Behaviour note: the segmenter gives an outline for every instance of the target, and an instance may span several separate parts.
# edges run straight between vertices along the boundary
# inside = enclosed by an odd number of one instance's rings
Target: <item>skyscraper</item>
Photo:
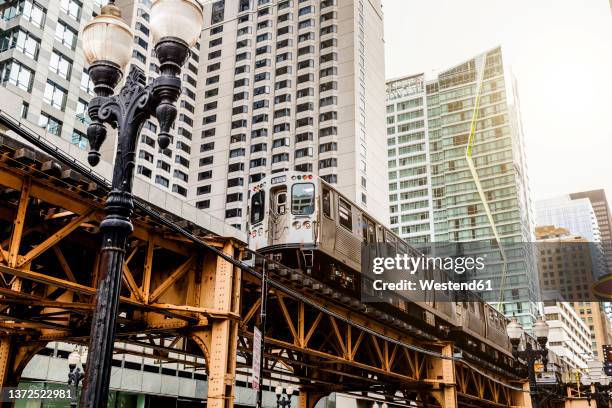
[[[405,112],[396,112],[399,104],[389,103],[401,80],[388,82],[387,129],[389,152],[391,221],[395,232],[409,239],[427,239],[427,230],[433,228],[429,233],[436,246],[448,243],[481,243],[488,246],[491,252],[482,277],[491,279],[494,287],[500,290],[482,293],[486,300],[501,306],[507,315],[515,314],[528,329],[538,311],[539,290],[536,257],[529,243],[534,241],[534,217],[532,212],[518,96],[514,78],[504,64],[501,48],[495,48],[440,73],[434,79],[425,81],[425,97],[422,109],[418,104],[422,91],[404,94],[400,103],[407,104]],[[429,178],[418,173],[427,170]],[[423,142],[421,131],[427,136]]]
[[[386,179],[384,124],[384,88],[383,21],[380,1],[350,0],[287,0],[276,2],[268,0],[229,0],[213,2],[205,6],[206,21],[203,37],[197,95],[194,138],[200,146],[194,146],[189,181],[189,201],[236,226],[245,228],[248,184],[257,182],[266,175],[288,170],[318,174],[381,220],[388,221],[387,186],[379,181]]]
[[[596,217],[600,232],[603,251],[605,259],[605,264],[607,269],[604,273],[610,273],[612,266],[612,217],[605,193],[603,189],[594,190],[569,194],[572,200],[587,199],[591,202]]]
[[[605,273],[606,268],[602,248],[601,235],[597,219],[594,210],[590,201],[585,198],[572,200],[568,194],[564,196],[544,200],[536,201],[536,223],[540,226],[552,225],[562,228],[566,228],[570,233],[581,237],[587,241],[591,250],[592,270],[594,277],[598,277]]]
[[[426,114],[427,112],[424,75],[420,74],[387,81],[387,140],[389,163],[390,223],[395,232],[408,242],[415,243],[426,243],[433,241],[433,212],[431,196],[431,159],[429,153],[428,131]]]
[[[85,24],[98,13],[107,0],[69,0],[38,2],[31,0],[0,1],[0,81],[3,87],[0,108],[20,117],[30,127],[61,148],[74,144],[85,150],[89,148],[86,133],[88,124],[87,107],[93,95],[93,87],[86,68],[80,35]],[[196,83],[198,72],[198,44],[192,51],[192,55],[183,69],[182,94],[177,104],[179,109],[171,149],[161,151],[156,144],[157,123],[153,120],[147,122],[142,130],[137,156],[137,177],[147,180],[164,190],[186,199],[188,186],[196,95]],[[152,0],[117,0],[115,4],[121,8],[123,18],[134,32],[133,57],[130,64],[138,66],[151,78],[157,75],[158,65],[149,36],[149,11]],[[114,156],[114,144],[110,140],[103,145],[102,158],[110,162]],[[113,132],[109,132],[109,140],[114,136]]]

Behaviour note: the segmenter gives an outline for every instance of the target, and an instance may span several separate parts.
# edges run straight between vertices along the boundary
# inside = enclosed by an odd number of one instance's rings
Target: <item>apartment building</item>
[[[569,229],[550,225],[536,227],[536,237],[538,241],[540,285],[544,293],[557,293],[548,297],[567,300],[580,318],[589,328],[590,351],[595,359],[603,362],[602,346],[612,343],[612,333],[609,319],[604,310],[604,303],[596,301],[590,293],[590,289],[596,280],[593,269],[591,242],[583,237],[571,233]]]
[[[590,333],[589,329],[569,303],[556,300],[544,300],[544,307],[545,319],[550,328],[548,338],[548,348],[568,364],[573,369],[582,369],[587,367],[587,361],[591,360],[591,348]]]
[[[499,47],[480,54],[436,75],[433,79],[423,79],[421,74],[387,82],[387,125],[390,204],[390,220],[394,231],[412,242],[434,242],[437,251],[446,246],[455,254],[459,244],[472,243],[462,249],[487,247],[487,266],[478,277],[490,279],[497,290],[481,293],[486,300],[501,306],[507,315],[515,315],[528,330],[539,311],[538,301],[540,295],[535,256],[529,242],[533,242],[534,217],[531,205],[519,103],[514,77],[504,64],[502,51]]]
[[[268,0],[227,0],[211,2],[204,7],[206,19],[202,44],[193,140],[200,141],[192,153],[188,200],[238,228],[245,228],[249,184],[259,182],[264,176],[289,170],[315,174],[331,183],[381,221],[388,222],[387,185],[379,181],[386,179],[384,124],[384,55],[382,11],[380,1],[350,0],[287,0],[275,2]]]
[[[434,233],[431,182],[431,161],[429,150],[425,85],[425,78],[423,74],[387,81],[386,97],[387,131],[389,178],[390,221],[392,229],[408,242],[415,244],[427,243],[433,241]]]
[[[581,237],[590,243],[592,266],[592,271],[595,277],[604,275],[606,270],[604,253],[600,230],[595,212],[591,203],[587,198],[571,199],[569,195],[565,195],[536,202],[536,219],[537,225],[544,226],[555,226],[561,228],[565,228],[572,234]]]
[[[6,92],[12,93],[10,100],[19,105],[18,119],[54,143],[63,146],[64,140],[87,151],[88,147],[86,132],[89,121],[87,114],[88,104],[93,95],[93,85],[89,78],[83,52],[81,35],[84,25],[99,13],[106,0],[36,0],[0,1],[0,81]],[[143,128],[137,154],[137,177],[148,181],[165,191],[186,199],[188,185],[196,94],[196,81],[198,73],[198,43],[183,70],[183,90],[178,102],[179,111],[174,129],[174,138],[172,148],[161,151],[156,145],[157,122],[153,120],[147,122]],[[141,67],[150,79],[157,75],[159,68],[150,39],[149,16],[151,0],[117,0],[116,4],[122,10],[122,17],[134,32],[133,57],[130,64]],[[109,139],[102,147],[103,160],[112,161],[114,156],[113,132],[109,132]],[[14,113],[15,106],[4,106],[0,101],[0,109]]]

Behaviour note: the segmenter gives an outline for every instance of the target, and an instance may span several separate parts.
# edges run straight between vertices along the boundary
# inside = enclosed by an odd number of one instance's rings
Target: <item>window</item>
[[[323,188],[322,199],[322,210],[324,215],[329,218],[332,218],[331,211],[331,192],[328,188]]]
[[[292,190],[292,214],[297,215],[310,215],[314,213],[315,201],[314,184],[310,183],[298,183],[293,185]]]
[[[29,33],[19,28],[15,28],[15,29],[1,33],[0,34],[0,53],[9,49],[17,49],[25,55],[37,61],[40,47],[40,40],[33,36]]]
[[[32,88],[34,73],[32,71],[16,61],[11,59],[4,62],[0,63],[0,82],[4,83],[7,82],[25,91],[30,92]]]
[[[241,177],[238,178],[228,179],[227,186],[228,188],[239,187],[244,185],[244,179]]]
[[[212,174],[213,174],[212,170],[208,170],[208,171],[199,172],[198,175],[198,181],[206,180],[212,178]]]
[[[157,166],[157,168],[169,173],[171,169],[171,165],[169,163],[165,162],[162,160],[157,160],[156,168]]]
[[[39,120],[38,125],[46,130],[47,132],[56,136],[61,136],[62,126],[62,122],[56,119],[45,113],[41,113]]]
[[[284,146],[288,146],[290,145],[290,141],[288,137],[283,138],[275,139],[273,142],[272,148],[274,149],[279,148]]]
[[[272,156],[272,164],[282,162],[289,161],[289,154],[287,153],[279,153],[281,154],[276,154]]]
[[[212,35],[218,34],[222,32],[223,32],[223,25],[222,25],[215,27],[211,28],[210,33]]]
[[[209,41],[209,48],[213,48],[214,47],[222,44],[222,41],[223,37],[220,37]]]
[[[81,99],[79,99],[77,103],[76,114],[76,119],[80,122],[86,125],[90,124],[89,123],[88,113],[87,112],[88,104],[85,100]]]
[[[312,141],[313,139],[313,132],[305,132],[296,135],[296,143],[307,141]]]
[[[196,203],[196,207],[199,209],[206,209],[210,208],[210,200],[201,200],[203,201],[199,201]]]
[[[337,167],[337,159],[335,158],[329,158],[327,159],[319,160],[319,169],[323,169],[331,167]]]
[[[352,231],[352,214],[351,205],[343,199],[339,197],[338,202],[338,209],[339,221],[340,225],[346,228],[350,231]]]
[[[305,172],[309,173],[313,171],[312,163],[304,163],[296,165],[295,164],[294,170],[300,172]]]
[[[295,151],[295,155],[296,159],[299,158],[308,157],[312,157],[313,155],[313,149],[312,147],[308,147],[306,148],[298,149]]]
[[[226,197],[226,203],[239,202],[241,202],[243,198],[243,193],[231,193],[233,194],[228,194]]]
[[[258,223],[262,222],[265,216],[265,190],[261,190],[256,193],[254,193],[251,199],[251,209],[250,220],[252,225],[258,224]]]
[[[183,187],[176,184],[173,184],[172,188],[172,192],[179,194],[186,197],[187,195],[187,189]]]
[[[204,186],[199,186],[196,191],[197,195],[209,194],[211,191],[211,185],[206,185]]]
[[[225,217],[226,218],[230,218],[241,217],[242,215],[242,209],[240,208],[233,208],[235,209],[230,209],[226,210]]]
[[[218,0],[213,3],[212,7],[211,18],[211,25],[213,25],[219,23],[223,21],[224,15],[225,4],[225,0]]]
[[[76,31],[60,20],[56,27],[56,31],[55,36],[56,40],[73,50],[75,49],[78,34]]]
[[[64,110],[67,97],[67,91],[53,82],[48,80],[47,82],[43,97],[43,100],[50,105],[58,109]]]
[[[138,165],[137,168],[137,174],[140,174],[148,178],[151,178],[152,174],[152,171],[146,167],[141,165]]]

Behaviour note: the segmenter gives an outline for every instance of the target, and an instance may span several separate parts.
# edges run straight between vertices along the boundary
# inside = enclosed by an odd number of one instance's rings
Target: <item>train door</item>
[[[327,186],[321,186],[321,203],[322,215],[320,219],[320,224],[319,244],[323,251],[332,254],[335,248],[336,232],[336,224],[334,217],[335,208],[334,207],[335,201],[333,193]]]
[[[287,209],[287,190],[286,186],[280,186],[272,190],[271,189],[270,224],[269,245],[277,245],[286,242],[284,235],[287,233],[288,226],[287,224],[288,220]]]

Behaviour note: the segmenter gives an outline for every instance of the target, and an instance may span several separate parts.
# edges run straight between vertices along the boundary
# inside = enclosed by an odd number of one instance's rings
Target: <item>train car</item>
[[[366,279],[361,273],[361,249],[363,243],[386,243],[394,252],[384,256],[393,256],[397,253],[421,256],[420,252],[408,244],[331,185],[313,174],[297,172],[284,172],[270,175],[249,186],[249,208],[248,221],[249,247],[288,267],[298,270],[331,287],[336,291],[357,300],[361,299],[362,279]],[[428,331],[432,329],[452,334],[459,344],[475,352],[490,355],[511,356],[511,347],[505,331],[507,320],[502,314],[473,294],[461,295],[462,299],[455,299],[452,294],[433,290],[426,299],[412,300],[409,293],[385,294],[376,307]],[[440,274],[440,271],[428,271],[432,274]]]

